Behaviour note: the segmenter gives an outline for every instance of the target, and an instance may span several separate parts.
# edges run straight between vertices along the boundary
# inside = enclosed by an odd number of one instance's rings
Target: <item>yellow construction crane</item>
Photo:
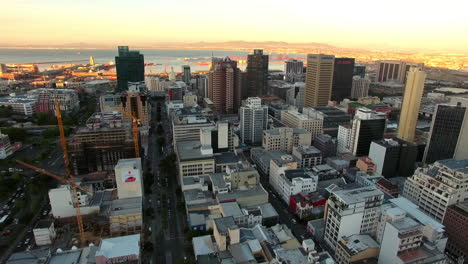
[[[60,181],[63,183],[69,184],[71,188],[73,197],[73,201],[76,212],[77,225],[79,230],[80,240],[82,246],[86,246],[86,239],[83,222],[80,210],[80,203],[78,197],[78,189],[88,192],[75,183],[74,178],[71,172],[69,164],[69,160],[67,148],[67,144],[63,127],[62,118],[59,101],[55,99],[55,108],[59,131],[61,147],[63,152],[63,157],[65,166],[66,174],[66,179],[29,164],[22,162],[18,160],[16,162],[24,166],[32,169],[40,173],[44,174]]]
[[[120,112],[124,115],[132,119],[132,127],[134,140],[135,156],[137,158],[141,157],[140,156],[139,145],[139,133],[138,126],[141,121],[138,117],[137,119],[134,114],[131,114],[120,108],[114,107],[114,109]]]

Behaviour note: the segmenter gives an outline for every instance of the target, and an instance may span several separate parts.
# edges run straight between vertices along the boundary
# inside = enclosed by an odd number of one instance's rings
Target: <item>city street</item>
[[[152,263],[174,263],[185,256],[184,247],[184,225],[185,217],[177,208],[180,201],[176,194],[177,188],[177,182],[176,175],[167,175],[159,173],[159,165],[160,161],[165,155],[161,154],[157,142],[158,136],[164,136],[165,140],[165,144],[163,148],[166,155],[172,153],[172,146],[171,148],[172,137],[170,125],[165,110],[163,101],[159,101],[161,108],[161,124],[163,127],[164,135],[158,135],[153,128],[149,136],[149,146],[147,160],[149,160],[152,174],[155,179],[152,188],[151,205],[154,209],[155,215],[151,220],[151,224],[146,226],[151,226],[153,244],[154,248],[153,252]],[[153,100],[151,122],[154,122],[156,129],[158,122],[156,121],[157,111],[157,102]],[[168,228],[165,231],[163,224],[163,215],[167,215]]]

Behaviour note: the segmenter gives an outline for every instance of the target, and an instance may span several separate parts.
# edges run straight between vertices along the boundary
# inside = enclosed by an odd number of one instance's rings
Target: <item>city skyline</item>
[[[8,4],[10,11],[0,17],[0,23],[7,26],[1,28],[2,40],[1,46],[61,45],[69,43],[87,43],[91,46],[114,45],[119,44],[137,46],[161,43],[187,43],[204,41],[211,42],[243,40],[248,41],[283,41],[293,43],[303,43],[316,42],[346,47],[376,49],[396,49],[427,50],[445,52],[468,52],[468,37],[459,33],[465,31],[468,19],[463,13],[465,3],[447,1],[442,5],[433,5],[429,3],[423,6],[418,3],[397,1],[383,10],[376,9],[370,1],[364,1],[358,4],[353,2],[341,2],[337,10],[336,3],[299,1],[293,5],[287,5],[274,1],[260,1],[250,2],[240,0],[234,5],[221,6],[212,0],[198,1],[180,0],[155,3],[145,0],[134,1],[131,6],[125,5],[123,1],[100,1],[96,3],[89,1],[75,2],[72,10],[66,1],[47,0],[38,4],[32,1],[24,0]],[[230,14],[235,19],[226,19],[226,14]],[[330,10],[324,13],[313,10]],[[419,8],[423,8],[425,12],[418,12]],[[309,14],[302,10],[311,10]]]

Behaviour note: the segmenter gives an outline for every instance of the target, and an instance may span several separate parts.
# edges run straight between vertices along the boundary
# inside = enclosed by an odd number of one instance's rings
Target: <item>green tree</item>
[[[3,118],[7,118],[12,116],[13,114],[13,110],[11,106],[0,106],[0,117]]]
[[[18,182],[22,180],[24,176],[23,174],[16,172],[17,173],[13,173],[11,177],[16,181]]]
[[[25,198],[21,198],[17,200],[15,205],[20,209],[25,209],[27,204],[27,202]]]
[[[2,131],[3,134],[7,134],[12,142],[19,141],[25,141],[27,134],[26,130],[22,128],[15,128],[12,127],[8,128],[3,128]]]
[[[33,115],[33,119],[36,124],[39,125],[53,125],[57,124],[57,120],[53,112],[52,111],[50,112],[46,112],[48,113],[43,112]]]

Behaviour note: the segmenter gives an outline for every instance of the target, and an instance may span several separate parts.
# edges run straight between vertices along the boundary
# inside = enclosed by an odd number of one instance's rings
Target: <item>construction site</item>
[[[62,247],[80,246],[85,247],[91,243],[98,244],[104,238],[127,236],[142,233],[143,227],[142,215],[143,171],[140,156],[138,124],[142,122],[133,115],[122,110],[104,113],[95,113],[87,121],[85,127],[79,127],[73,135],[67,140],[64,132],[59,100],[55,100],[55,113],[57,118],[61,145],[65,167],[65,176],[58,175],[18,160],[18,164],[59,181],[60,185],[56,188],[50,189],[48,193],[51,211],[53,217],[52,228],[46,228],[36,240],[41,239],[49,233],[50,237],[55,236],[55,228],[68,234],[66,241],[58,241]],[[129,123],[122,120],[124,115],[131,118]],[[49,246],[54,248],[53,244]]]

